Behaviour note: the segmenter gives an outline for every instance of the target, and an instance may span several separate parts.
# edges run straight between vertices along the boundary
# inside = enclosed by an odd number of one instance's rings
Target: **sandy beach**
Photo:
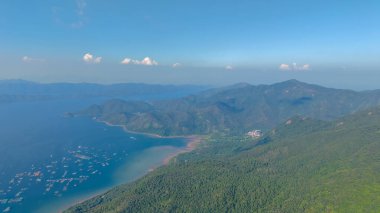
[[[192,136],[187,139],[189,140],[185,149],[181,149],[181,150],[168,156],[168,157],[164,159],[163,164],[166,165],[170,162],[170,160],[181,154],[193,151],[201,142],[202,141],[200,136]]]
[[[123,130],[129,133],[144,135],[155,138],[184,138],[188,140],[186,148],[182,149],[177,152],[170,155],[166,158],[164,159],[163,164],[163,165],[167,165],[170,161],[172,159],[181,154],[193,151],[201,142],[201,136],[196,135],[184,136],[162,136],[157,134],[149,133],[145,133],[137,132],[129,130],[123,125],[118,125],[110,123],[106,121],[96,120],[109,126],[122,128]],[[153,168],[149,170],[151,171],[149,172],[153,171],[157,168]]]

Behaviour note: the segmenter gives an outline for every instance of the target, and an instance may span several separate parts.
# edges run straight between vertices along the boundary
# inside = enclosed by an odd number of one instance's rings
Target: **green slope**
[[[180,156],[173,160],[168,166],[160,168],[134,183],[118,187],[102,195],[71,208],[66,212],[380,212],[380,108],[361,112],[333,121],[321,121],[296,117],[272,130],[259,141],[244,137],[215,135],[205,139],[205,143],[195,151]]]
[[[325,120],[332,120],[350,113],[380,104],[380,91],[357,92],[348,90],[331,89],[292,80],[271,85],[254,86],[247,84],[240,84],[225,88],[210,90],[196,95],[174,100],[145,103],[127,102],[119,100],[110,101],[102,105],[94,105],[80,114],[94,116],[100,120],[112,123],[125,125],[129,130],[167,135],[207,134],[221,132],[232,134],[241,134],[253,129],[269,130],[290,117],[298,115]]]

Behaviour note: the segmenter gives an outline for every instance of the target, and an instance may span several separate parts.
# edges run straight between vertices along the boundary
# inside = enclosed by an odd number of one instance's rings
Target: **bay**
[[[153,169],[161,165],[166,157],[171,155],[186,147],[187,140],[182,138],[153,138],[146,135],[128,133],[117,127],[110,127],[86,117],[66,118],[62,115],[66,112],[72,112],[105,100],[99,99],[87,99],[85,100],[62,100],[35,102],[25,102],[0,105],[0,212],[6,210],[10,212],[57,212],[71,205],[107,190],[117,185],[130,182],[146,174]]]

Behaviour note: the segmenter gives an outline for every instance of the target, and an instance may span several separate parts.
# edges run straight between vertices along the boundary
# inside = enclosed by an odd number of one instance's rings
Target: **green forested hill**
[[[100,120],[123,125],[128,129],[133,131],[154,133],[164,135],[211,134],[209,133],[224,132],[230,134],[241,134],[253,129],[269,130],[290,117],[297,115],[326,120],[331,120],[351,113],[360,110],[375,106],[380,104],[380,91],[374,91],[358,92],[347,90],[332,89],[304,83],[294,80],[271,85],[254,86],[247,84],[239,84],[224,88],[211,90],[184,98],[167,101],[159,101],[147,103],[143,102],[127,102],[119,100],[110,101],[102,105],[95,105],[80,113],[96,117]]]
[[[177,157],[167,166],[160,168],[134,183],[118,187],[102,195],[71,208],[67,212],[292,212],[380,212],[380,107],[375,109],[359,112],[334,121],[322,121],[297,117],[293,117],[266,134],[261,139],[255,140],[245,137],[214,135],[206,138],[204,143],[197,150]]]

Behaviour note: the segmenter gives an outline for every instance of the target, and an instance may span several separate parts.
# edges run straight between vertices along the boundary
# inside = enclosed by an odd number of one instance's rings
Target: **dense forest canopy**
[[[203,144],[193,152],[179,156],[168,165],[159,169],[134,183],[121,186],[74,207],[70,208],[67,212],[252,212],[380,212],[380,206],[380,138],[380,107],[356,113],[333,121],[323,121],[297,116],[289,119],[258,139],[245,136],[231,136],[219,134],[208,136]]]

